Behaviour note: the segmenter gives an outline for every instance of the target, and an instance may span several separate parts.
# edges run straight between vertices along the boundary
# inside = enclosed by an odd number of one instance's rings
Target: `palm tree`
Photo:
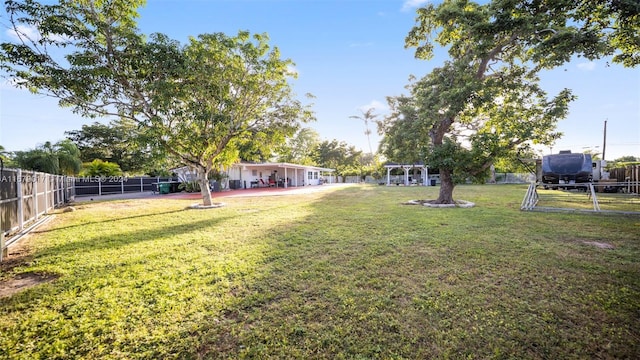
[[[0,145],[0,167],[3,168],[7,165],[6,163],[8,159],[8,153],[2,145]],[[0,177],[1,179],[2,175],[0,172]]]
[[[0,147],[0,158],[2,158],[5,162],[10,159],[10,152],[5,150],[5,149],[1,144]]]
[[[365,111],[360,110],[362,111],[362,116],[350,116],[350,118],[359,119],[364,121],[365,127],[365,134],[367,137],[369,149],[369,154],[373,154],[372,148],[371,146],[370,137],[371,131],[369,127],[369,121],[370,121],[374,122],[377,115],[372,112],[376,109],[372,107]]]
[[[80,159],[81,155],[80,151],[74,143],[70,139],[66,139],[59,142],[55,144],[55,152],[58,158],[59,173],[63,175],[75,175],[79,173],[82,167],[82,163]]]
[[[67,139],[54,144],[48,141],[35,149],[26,151],[19,151],[15,153],[15,162],[20,168],[53,174],[72,175],[77,174],[80,170],[82,166],[80,158],[80,153],[74,143]]]

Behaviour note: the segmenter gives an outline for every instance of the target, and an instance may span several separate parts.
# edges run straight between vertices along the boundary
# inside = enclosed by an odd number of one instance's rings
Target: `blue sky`
[[[434,60],[428,61],[414,59],[412,49],[404,49],[404,38],[414,24],[416,6],[426,1],[413,0],[148,0],[147,6],[140,10],[139,28],[144,33],[162,32],[184,43],[189,37],[204,33],[223,32],[233,36],[239,30],[270,34],[270,44],[279,48],[283,56],[295,62],[299,77],[293,84],[294,91],[302,98],[305,93],[312,93],[316,98],[312,100],[317,122],[307,125],[317,130],[323,140],[335,139],[349,143],[367,152],[368,148],[363,122],[349,117],[361,114],[361,110],[374,106],[381,117],[387,112],[386,97],[403,94],[410,75],[422,77],[441,64],[447,55],[441,50]],[[607,66],[607,58],[593,63],[580,58],[560,68],[541,75],[543,87],[553,96],[562,88],[570,88],[579,98],[571,104],[569,117],[559,123],[559,130],[566,134],[548,151],[569,150],[580,152],[590,149],[601,154],[603,145],[603,126],[607,119],[607,141],[605,157],[609,160],[626,155],[640,156],[640,69],[627,69],[617,65]],[[55,100],[12,88],[5,83],[0,86],[0,145],[11,151],[30,149],[47,141],[57,141],[64,138],[64,131],[75,130],[96,120],[79,118],[68,109],[59,109]],[[371,142],[375,152],[380,139],[372,126]],[[4,41],[11,36],[3,25],[0,35]],[[6,26],[6,18],[3,14],[0,23]],[[97,119],[106,123],[110,119]]]

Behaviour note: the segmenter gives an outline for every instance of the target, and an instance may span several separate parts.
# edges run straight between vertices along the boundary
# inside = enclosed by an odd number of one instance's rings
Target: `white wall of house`
[[[320,183],[320,179],[322,178],[320,172],[316,170],[306,170],[306,182],[310,185],[319,185]]]
[[[269,182],[279,182],[280,186],[283,186],[284,179],[288,179],[287,186],[303,186],[303,171],[299,169],[268,167],[245,165],[235,165],[229,172],[229,179],[237,180],[241,180],[242,186],[247,188],[268,186]]]
[[[317,185],[321,184],[321,179],[324,182],[332,182],[317,168],[311,168],[288,165],[290,166],[276,165],[270,166],[266,164],[239,164],[233,166],[229,173],[229,180],[241,180],[242,186],[247,188],[254,187],[262,187],[269,184],[269,180],[275,181],[282,187],[286,181],[286,186],[300,186]]]
[[[223,183],[229,182],[231,188],[241,188],[262,187],[269,186],[270,180],[276,183],[281,187],[319,185],[323,183],[333,183],[334,179],[329,169],[302,166],[293,164],[278,163],[268,164],[237,164],[230,167],[225,171],[228,176]],[[183,167],[174,170],[178,175],[181,181],[185,181],[196,180],[195,171],[187,167]]]
[[[177,168],[172,170],[176,175],[178,177],[179,181],[183,182],[196,181],[197,179],[197,172],[192,168],[185,166],[183,167]]]

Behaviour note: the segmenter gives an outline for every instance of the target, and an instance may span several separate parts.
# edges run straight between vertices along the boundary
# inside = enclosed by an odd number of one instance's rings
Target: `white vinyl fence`
[[[502,184],[526,184],[537,181],[536,180],[535,174],[527,173],[496,173],[495,183]],[[360,176],[339,176],[336,182],[343,183],[369,183],[371,184],[380,183],[387,184],[387,178],[377,179],[368,175],[364,181]],[[390,175],[389,182],[391,185],[404,184],[404,175]],[[439,184],[440,182],[438,174],[431,174],[428,179],[429,181],[428,185],[430,185],[431,180],[436,180],[435,184]],[[421,184],[421,180],[419,178],[411,182],[413,184]]]
[[[3,236],[19,232],[51,211],[56,207],[60,206],[73,199],[74,194],[73,178],[62,176],[11,168],[2,170],[0,174],[0,231]],[[6,251],[3,247],[2,252]]]

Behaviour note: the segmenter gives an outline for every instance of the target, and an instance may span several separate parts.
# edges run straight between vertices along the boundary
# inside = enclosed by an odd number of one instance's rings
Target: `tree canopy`
[[[277,150],[277,161],[305,165],[315,165],[315,154],[321,142],[319,134],[314,130],[310,128],[302,128],[297,131],[295,135],[287,139]]]
[[[335,175],[338,176],[355,175],[359,174],[362,166],[361,155],[362,157],[362,151],[357,150],[354,146],[350,146],[346,142],[335,140],[325,140],[319,144],[315,153],[315,162],[317,166],[336,169]]]
[[[74,143],[67,139],[54,144],[47,142],[31,150],[15,152],[13,161],[19,168],[60,175],[77,175],[80,171],[82,167],[82,163],[80,159],[80,152]]]
[[[578,2],[559,0],[494,0],[485,4],[464,0],[446,0],[439,4],[430,4],[417,10],[416,24],[405,39],[405,47],[416,47],[416,58],[431,59],[436,45],[447,48],[450,59],[422,79],[410,85],[411,96],[392,98],[389,103],[394,110],[384,125],[386,153],[407,157],[407,147],[396,146],[402,138],[418,145],[419,155],[425,157],[430,166],[439,168],[442,184],[437,203],[452,203],[454,185],[469,178],[482,178],[496,158],[511,156],[521,146],[533,142],[549,144],[562,135],[555,131],[556,123],[565,116],[573,96],[566,89],[550,99],[538,83],[538,72],[564,64],[576,55],[591,59],[610,55],[614,63],[632,66],[638,64],[638,3],[631,1],[606,1]]]
[[[137,124],[129,120],[118,119],[106,124],[96,122],[84,125],[79,130],[65,131],[67,138],[74,142],[80,151],[82,163],[88,163],[97,159],[117,164],[122,171],[130,175],[135,174],[142,174],[160,170],[168,170],[171,164],[164,151],[148,145],[149,141],[142,130],[138,128]]]
[[[288,80],[296,76],[291,70],[292,60],[281,59],[279,49],[269,46],[267,35],[240,31],[234,36],[217,33],[192,37],[185,46],[163,34],[142,35],[136,27],[137,9],[144,1],[116,0],[105,2],[64,2],[54,5],[45,5],[32,1],[9,1],[5,2],[14,30],[22,40],[17,43],[2,43],[0,55],[3,70],[20,86],[58,98],[60,103],[85,116],[113,116],[131,121],[144,130],[149,145],[162,148],[184,164],[198,170],[204,205],[212,204],[207,175],[214,168],[237,160],[242,146],[249,139],[258,140],[262,147],[272,147],[285,137],[293,134],[299,123],[313,119],[312,112],[295,97]],[[30,38],[20,30],[22,25],[37,28],[38,38]]]
[[[640,61],[640,2],[633,0],[602,0],[580,1],[552,0],[493,0],[485,4],[467,0],[446,0],[439,4],[430,4],[417,10],[416,24],[405,39],[406,47],[416,47],[416,58],[428,59],[432,57],[435,44],[448,47],[449,56],[455,59],[471,56],[476,63],[477,76],[482,76],[493,61],[507,62],[519,59],[524,62],[529,61],[539,68],[553,68],[570,61],[573,56],[583,56],[591,60],[611,55],[612,62],[629,67],[637,66]]]

